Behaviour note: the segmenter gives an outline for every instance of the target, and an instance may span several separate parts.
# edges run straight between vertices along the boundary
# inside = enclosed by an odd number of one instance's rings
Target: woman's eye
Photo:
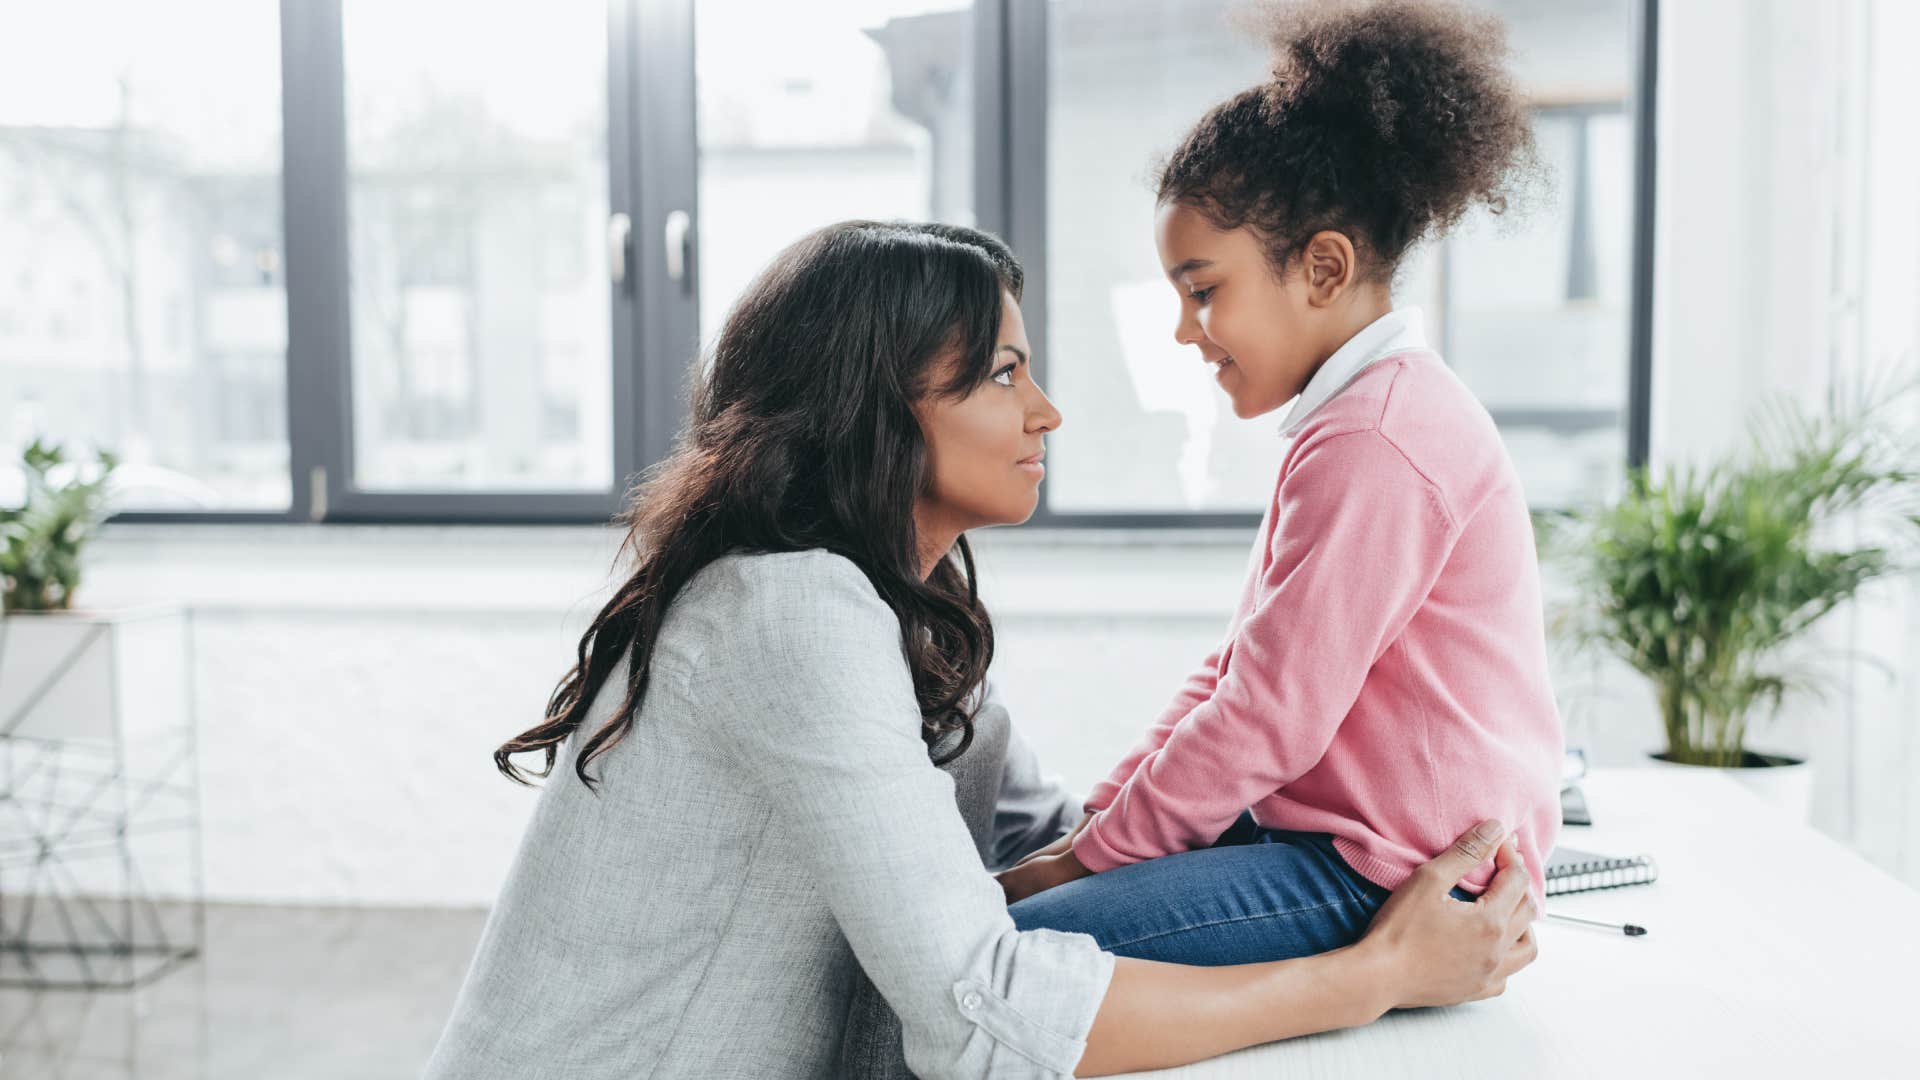
[[[1214,287],[1210,287],[1203,289],[1189,290],[1189,296],[1198,303],[1205,304],[1209,299],[1214,291]]]
[[[1011,387],[1014,385],[1013,377],[1014,371],[1014,365],[1009,365],[993,373],[991,380],[1003,386]]]

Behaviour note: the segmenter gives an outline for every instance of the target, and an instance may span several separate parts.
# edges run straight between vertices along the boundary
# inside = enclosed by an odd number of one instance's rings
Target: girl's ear
[[[1309,304],[1318,307],[1328,306],[1341,297],[1353,282],[1357,268],[1355,250],[1349,238],[1339,231],[1323,230],[1311,236],[1301,256]]]

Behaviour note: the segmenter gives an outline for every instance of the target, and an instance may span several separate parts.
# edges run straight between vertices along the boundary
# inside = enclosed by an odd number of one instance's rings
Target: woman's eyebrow
[[[1017,346],[1010,344],[1001,344],[997,349],[1013,352],[1021,363],[1030,363],[1028,354]]]
[[[1166,272],[1169,279],[1176,280],[1194,270],[1210,267],[1214,264],[1212,260],[1201,258],[1192,258],[1182,262],[1171,268]]]

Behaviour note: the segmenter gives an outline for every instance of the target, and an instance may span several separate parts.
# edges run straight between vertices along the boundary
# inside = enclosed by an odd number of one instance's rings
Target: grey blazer
[[[429,1080],[822,1077],[884,1067],[890,1031],[856,1001],[863,973],[898,1018],[903,1063],[920,1077],[1068,1077],[1112,975],[1113,959],[1084,934],[1015,930],[985,862],[1002,863],[1060,834],[1075,808],[1011,735],[992,802],[975,790],[971,831],[956,798],[955,777],[930,764],[896,619],[858,569],[842,557],[816,552],[729,556],[702,570],[671,607],[655,648],[651,686],[627,737],[591,766],[603,781],[596,795],[571,776],[578,740],[570,740],[540,798],[447,1026],[425,1073]],[[582,730],[595,730],[617,703],[618,679],[593,704]],[[841,1052],[850,1006],[864,1042]],[[985,708],[988,757],[1005,713]]]

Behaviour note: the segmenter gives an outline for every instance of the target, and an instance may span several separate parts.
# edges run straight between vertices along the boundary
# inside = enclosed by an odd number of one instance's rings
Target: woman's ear
[[[1329,306],[1343,295],[1354,280],[1357,269],[1355,249],[1346,234],[1331,230],[1323,230],[1311,236],[1301,256],[1310,305],[1318,307]]]

